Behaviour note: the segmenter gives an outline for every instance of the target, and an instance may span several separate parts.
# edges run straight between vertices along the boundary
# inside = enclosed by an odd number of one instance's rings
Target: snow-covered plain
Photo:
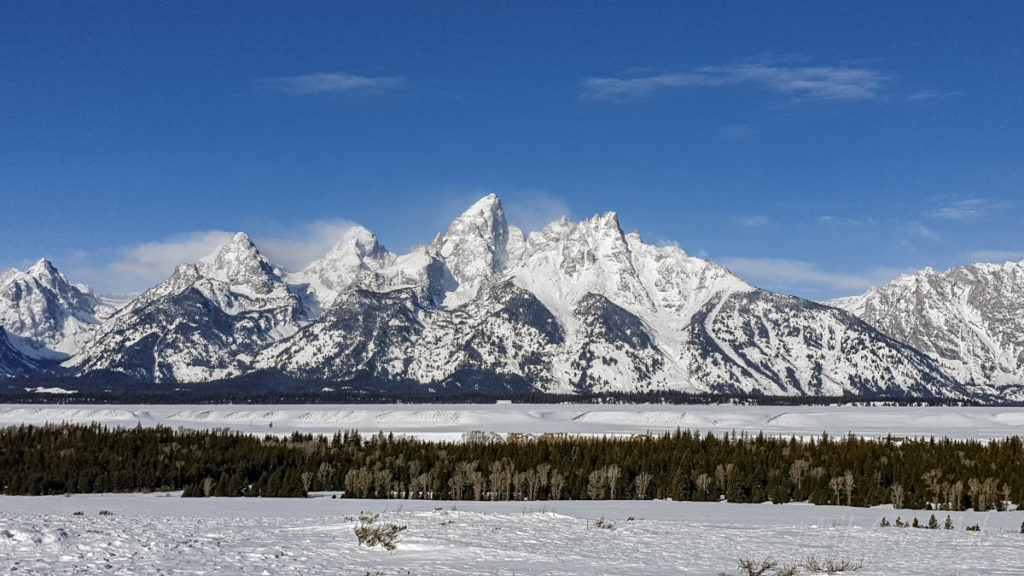
[[[492,432],[503,435],[556,433],[595,435],[625,435],[670,432],[678,428],[713,433],[764,433],[776,436],[818,437],[824,432],[834,436],[851,434],[867,437],[946,437],[958,439],[995,439],[1024,434],[1024,408],[986,407],[776,406],[698,405],[610,405],[542,404],[437,405],[429,404],[345,405],[0,405],[0,426],[98,422],[111,427],[154,426],[195,429],[229,429],[257,434],[286,434],[295,431],[329,435],[341,430],[358,430],[364,434],[390,432],[433,440],[460,440],[464,433],[474,431]]]
[[[331,499],[322,493],[308,499],[181,499],[175,493],[38,497],[0,497],[0,572],[11,574],[319,574],[510,575],[515,574],[646,575],[735,573],[737,559],[771,556],[785,563],[809,557],[863,560],[859,575],[911,575],[1024,574],[1020,555],[1024,537],[1019,531],[1024,512],[952,513],[955,530],[878,527],[881,517],[926,520],[931,513],[809,505],[745,505],[654,501],[489,503]],[[406,525],[393,552],[359,546],[353,529],[361,512],[380,514],[379,521]],[[981,532],[967,532],[965,526],[979,524]],[[597,527],[602,518],[614,527]]]
[[[880,528],[880,518],[927,521],[932,512],[823,506],[650,501],[460,502],[334,499],[322,493],[307,499],[183,499],[176,493],[26,497],[0,496],[0,573],[21,574],[384,574],[447,575],[580,574],[639,575],[736,573],[737,559],[772,556],[785,564],[809,557],[864,560],[858,575],[923,574],[933,575],[1024,574],[1022,524],[1024,512],[951,512],[955,530]],[[499,404],[495,405],[195,406],[127,406],[0,405],[0,425],[97,422],[110,426],[162,425],[195,429],[226,428],[257,434],[324,433],[355,429],[367,434],[384,431],[430,439],[458,440],[469,431],[534,434],[551,433],[627,435],[687,429],[718,433],[743,432],[790,436],[841,435],[968,438],[985,439],[1019,435],[1024,428],[1024,408],[826,407]],[[379,521],[407,525],[394,552],[359,546],[353,530],[361,513],[380,514]],[[966,526],[979,524],[981,532],[967,532]],[[614,528],[597,527],[602,518]],[[935,512],[941,524],[947,513]]]

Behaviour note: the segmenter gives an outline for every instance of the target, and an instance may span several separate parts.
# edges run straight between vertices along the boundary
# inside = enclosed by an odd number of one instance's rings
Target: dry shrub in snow
[[[407,526],[390,523],[378,522],[379,515],[375,514],[371,516],[363,513],[354,529],[360,546],[365,545],[369,547],[380,546],[386,550],[391,551],[396,548],[398,535],[407,528]]]

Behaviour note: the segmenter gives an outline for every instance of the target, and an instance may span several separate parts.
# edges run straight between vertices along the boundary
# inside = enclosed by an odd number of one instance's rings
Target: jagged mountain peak
[[[269,294],[282,283],[279,273],[269,261],[258,249],[249,236],[243,232],[239,232],[215,252],[200,260],[196,267],[203,276],[224,282],[239,289],[248,289],[259,294]]]
[[[42,357],[65,357],[77,350],[81,343],[88,339],[96,326],[113,312],[112,308],[101,303],[87,286],[73,284],[48,260],[42,258],[24,272],[14,269],[4,274],[0,286],[0,326],[25,342],[24,352],[30,355]]]
[[[38,278],[39,277],[55,276],[59,273],[54,265],[47,258],[41,258],[27,270],[28,274]]]
[[[1002,264],[977,263],[937,273],[930,268],[901,276],[882,288],[870,290],[862,295],[830,301],[831,305],[847,310],[894,338],[906,342],[938,360],[945,371],[958,380],[986,391],[1004,390],[1024,383],[1024,264],[1008,262]]]
[[[314,308],[325,308],[331,304],[342,290],[364,281],[372,287],[375,283],[372,275],[394,262],[397,257],[378,242],[377,237],[366,228],[356,225],[349,229],[324,257],[312,263],[301,271],[287,276],[286,280],[301,291],[312,292]]]
[[[340,241],[334,245],[328,254],[337,253],[341,253],[345,254],[352,253],[362,256],[371,255],[385,249],[379,243],[375,234],[361,225],[354,225],[345,233]]]
[[[447,266],[456,282],[461,286],[474,286],[486,277],[507,267],[509,263],[509,254],[508,247],[510,231],[500,199],[495,194],[489,194],[475,203],[452,222],[444,236],[439,243],[435,242],[437,253]]]

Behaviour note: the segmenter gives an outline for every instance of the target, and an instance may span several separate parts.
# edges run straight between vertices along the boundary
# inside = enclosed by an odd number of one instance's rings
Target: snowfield
[[[957,439],[985,439],[1002,438],[1024,434],[1024,408],[989,407],[778,406],[694,405],[605,405],[551,404],[425,405],[421,404],[349,405],[0,405],[0,426],[35,425],[67,423],[86,424],[96,422],[113,427],[164,425],[173,428],[203,429],[226,428],[253,434],[287,434],[295,431],[329,435],[341,430],[358,430],[364,434],[390,432],[431,440],[461,440],[465,432],[478,431],[500,434],[540,434],[627,435],[670,432],[678,428],[719,434],[735,432],[764,433],[776,436],[819,437],[824,431],[833,436],[853,434],[865,437],[947,437]]]
[[[0,496],[0,574],[176,574],[511,575],[515,574],[590,575],[736,574],[737,559],[773,557],[785,564],[811,557],[864,561],[857,575],[924,575],[1023,574],[1024,512],[951,512],[954,530],[879,527],[881,517],[926,523],[932,512],[831,506],[638,501],[465,502],[333,499],[328,493],[305,499],[234,498],[184,499],[176,493],[28,497]],[[252,434],[324,433],[355,429],[367,435],[381,431],[437,440],[458,440],[472,430],[500,435],[556,433],[626,435],[672,431],[678,427],[717,433],[743,432],[808,437],[820,434],[991,439],[1019,435],[1024,428],[1024,408],[826,407],[781,407],[718,405],[494,405],[198,406],[0,405],[0,425],[97,422],[110,426],[169,426],[195,429],[228,428]],[[394,552],[359,546],[354,531],[360,513],[379,514],[379,522],[407,525]],[[947,512],[934,512],[942,525]],[[977,523],[981,532],[965,531]]]
[[[323,493],[308,499],[181,499],[176,494],[80,495],[68,497],[0,497],[0,572],[12,574],[328,574],[501,575],[524,574],[581,575],[716,575],[724,571],[735,573],[737,559],[771,556],[785,563],[811,556],[864,561],[858,575],[913,575],[1024,574],[1020,556],[1024,535],[1019,533],[1024,512],[952,513],[955,530],[878,527],[881,517],[927,520],[930,512],[806,505],[745,505],[654,501],[490,503],[332,499]],[[361,512],[380,513],[379,521],[406,525],[393,552],[359,546],[353,529]],[[979,524],[981,532],[967,532],[965,526]],[[611,528],[597,527],[602,518]]]

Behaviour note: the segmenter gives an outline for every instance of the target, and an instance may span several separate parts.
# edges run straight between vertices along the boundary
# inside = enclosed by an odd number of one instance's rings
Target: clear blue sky
[[[627,231],[638,228],[650,242],[670,242],[729,267],[759,286],[816,299],[856,293],[905,271],[1020,258],[1024,253],[1024,3],[1018,2],[447,2],[60,2],[0,0],[0,268],[20,267],[47,256],[72,277],[105,291],[140,290],[160,279],[172,261],[200,252],[229,232],[246,231],[287,265],[298,266],[328,244],[350,221],[365,225],[397,253],[429,240],[472,201],[492,191],[502,197],[512,222],[531,229],[563,212],[575,219],[615,209]]]

